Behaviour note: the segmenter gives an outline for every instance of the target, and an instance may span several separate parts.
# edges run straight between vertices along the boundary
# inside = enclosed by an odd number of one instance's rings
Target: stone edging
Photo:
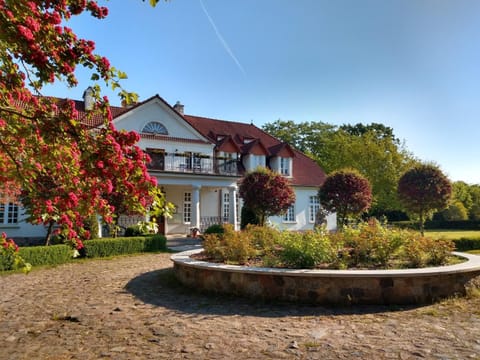
[[[466,262],[448,266],[413,269],[383,270],[326,270],[262,268],[211,263],[190,258],[191,254],[200,253],[202,249],[173,254],[170,259],[174,262],[174,270],[177,277],[185,285],[204,290],[222,293],[228,293],[266,299],[276,299],[318,303],[349,304],[355,303],[386,304],[428,303],[441,298],[457,295],[464,295],[468,287],[480,280],[480,256],[454,252],[455,255],[466,258]]]

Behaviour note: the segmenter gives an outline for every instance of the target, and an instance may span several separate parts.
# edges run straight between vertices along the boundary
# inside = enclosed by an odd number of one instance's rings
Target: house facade
[[[320,207],[317,193],[326,176],[324,172],[315,162],[299,151],[271,136],[252,124],[212,119],[184,114],[183,107],[179,102],[172,106],[157,95],[130,107],[111,107],[116,128],[140,133],[139,146],[150,155],[151,161],[148,167],[150,174],[156,178],[168,201],[176,206],[172,217],[157,219],[160,232],[166,234],[188,234],[193,227],[202,231],[212,224],[230,223],[239,228],[242,201],[238,194],[239,182],[244,174],[260,166],[266,166],[288,178],[295,190],[296,201],[284,216],[270,217],[269,222],[280,229],[295,230],[313,229],[318,211]],[[0,208],[0,231],[5,231],[10,237],[29,237],[42,236],[46,230],[41,226],[32,226],[23,221],[22,209],[16,204],[5,202]],[[83,101],[76,101],[77,110],[81,113],[88,108],[89,94],[86,90]],[[143,219],[138,217],[121,217],[120,224],[126,227]],[[335,214],[327,217],[327,229],[335,228]]]

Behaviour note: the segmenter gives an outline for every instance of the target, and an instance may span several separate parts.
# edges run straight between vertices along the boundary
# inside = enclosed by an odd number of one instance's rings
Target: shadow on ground
[[[192,314],[227,315],[236,315],[269,317],[304,316],[324,316],[358,314],[367,314],[388,312],[410,310],[416,308],[412,306],[358,306],[339,307],[333,306],[329,307],[323,306],[272,301],[266,301],[227,295],[201,292],[184,286],[176,279],[172,268],[148,272],[134,278],[126,284],[125,289],[144,303]]]

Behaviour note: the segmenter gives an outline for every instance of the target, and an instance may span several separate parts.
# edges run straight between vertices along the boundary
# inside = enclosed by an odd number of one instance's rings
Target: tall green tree
[[[414,215],[418,216],[421,234],[424,235],[424,224],[427,218],[431,216],[434,211],[442,210],[448,206],[452,192],[452,185],[448,179],[437,166],[430,164],[420,164],[409,170],[400,178],[398,186],[398,195],[400,200],[403,204],[407,211]]]
[[[291,120],[280,120],[280,119],[272,123],[267,123],[263,125],[262,129],[273,136],[287,143],[315,159],[328,157],[326,153],[327,149],[326,145],[334,131],[336,126],[321,122],[308,122],[296,123]]]
[[[476,184],[472,185],[470,185],[470,193],[472,200],[472,205],[470,209],[469,210],[469,219],[474,220],[480,220],[480,185]]]
[[[381,215],[396,210],[400,210],[401,206],[396,195],[397,191],[398,180],[403,173],[418,162],[413,156],[393,133],[393,129],[384,125],[375,123],[367,125],[360,124],[352,125],[343,125],[339,127],[323,123],[308,122],[296,124],[292,121],[284,121],[278,120],[271,124],[266,124],[263,129],[278,138],[291,144],[311,157],[328,173],[345,168],[352,168],[356,169],[371,182],[373,198],[370,212],[374,215]]]
[[[345,124],[339,127],[339,129],[345,131],[350,134],[356,136],[362,136],[368,133],[373,133],[378,140],[387,139],[392,140],[395,144],[400,144],[400,140],[395,136],[392,128],[380,123],[373,123],[365,125],[365,124],[360,123],[355,124],[357,125]]]

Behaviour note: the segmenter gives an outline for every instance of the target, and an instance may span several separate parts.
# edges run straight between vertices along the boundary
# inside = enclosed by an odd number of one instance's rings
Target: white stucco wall
[[[310,196],[317,196],[318,192],[318,188],[306,187],[293,187],[296,195],[295,208],[295,222],[283,222],[283,216],[278,216],[270,217],[269,220],[272,225],[282,230],[292,230],[299,231],[312,230],[314,227],[314,222],[309,221],[309,214]],[[330,214],[327,218],[327,229],[332,230],[336,229],[336,214]]]
[[[46,236],[46,230],[45,226],[41,225],[33,225],[25,221],[24,209],[20,208],[19,213],[18,223],[12,224],[0,224],[0,233],[4,232],[10,238],[18,238],[27,237],[31,238],[44,237]]]
[[[115,126],[119,129],[124,129],[128,131],[135,131],[140,133],[145,125],[150,122],[158,122],[164,125],[167,130],[169,135],[179,138],[192,139],[197,139],[202,136],[197,132],[187,123],[161,101],[157,99],[152,99],[151,101],[122,115],[115,119]]]

